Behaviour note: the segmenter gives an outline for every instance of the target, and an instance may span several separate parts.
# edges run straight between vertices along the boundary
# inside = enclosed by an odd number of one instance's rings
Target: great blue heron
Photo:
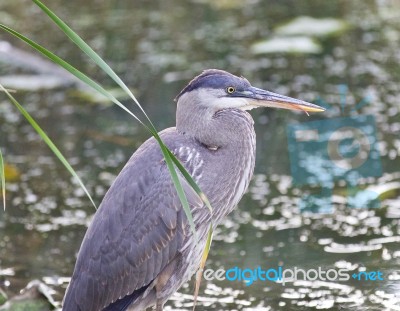
[[[207,196],[213,208],[212,214],[182,176],[181,181],[190,205],[198,237],[197,243],[190,228],[158,144],[154,138],[147,140],[131,157],[106,194],[87,231],[80,249],[74,272],[65,297],[63,311],[132,310],[142,310],[155,305],[157,311],[162,310],[164,303],[198,270],[212,217],[214,227],[238,204],[248,186],[253,173],[256,147],[253,120],[246,110],[258,107],[271,107],[316,112],[324,110],[316,105],[253,87],[245,78],[236,76],[221,70],[211,69],[203,72],[192,80],[177,96],[176,126],[159,132],[163,141],[182,163]]]

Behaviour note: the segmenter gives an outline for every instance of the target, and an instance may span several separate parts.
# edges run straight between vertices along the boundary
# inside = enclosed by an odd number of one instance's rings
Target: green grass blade
[[[194,180],[181,163],[168,148],[169,155],[171,156],[171,157],[174,163],[178,168],[181,172],[182,174],[199,196],[209,209],[212,213],[212,209],[211,205],[206,196],[202,191]]]
[[[171,177],[175,187],[183,208],[191,229],[194,235],[196,243],[198,240],[194,222],[187,198],[180,182],[172,160],[170,155],[170,151],[164,144],[159,136],[155,137],[159,144],[165,159],[166,163],[171,175]]]
[[[189,222],[192,228],[194,228],[194,224],[192,218],[190,209],[186,197],[183,200],[184,193],[183,189],[176,174],[174,166],[173,166],[169,150],[163,143],[157,132],[145,124],[135,115],[111,94],[108,92],[101,86],[83,73],[56,55],[40,45],[14,30],[4,25],[0,24],[0,28],[8,32],[23,41],[55,63],[59,65],[83,82],[97,91],[116,104],[133,117],[149,131],[156,139],[160,145],[164,155],[169,170],[179,197],[183,206],[185,213],[188,217]]]
[[[118,105],[122,109],[133,117],[140,123],[147,128],[147,126],[135,115],[119,101],[111,94],[102,87],[96,82],[74,67],[59,57],[42,46],[31,40],[25,36],[6,26],[0,23],[0,28],[8,32],[23,41],[42,54],[55,63],[63,68],[68,71],[80,80],[100,93],[111,101]]]
[[[208,257],[209,251],[211,246],[213,234],[213,225],[211,222],[210,227],[208,233],[207,239],[203,252],[198,272],[196,273],[195,286],[194,297],[193,308],[192,310],[194,311],[196,306],[199,291],[202,277],[205,264]]]
[[[149,122],[151,127],[147,126],[127,108],[98,84],[78,70],[57,56],[28,38],[4,25],[0,25],[0,27],[22,40],[57,64],[61,66],[79,79],[93,88],[109,99],[131,115],[140,123],[147,128],[159,143],[164,155],[176,189],[190,224],[193,230],[194,225],[189,207],[182,187],[177,177],[174,165],[169,162],[174,162],[182,173],[185,178],[198,194],[211,211],[211,207],[205,195],[200,189],[197,184],[175,156],[166,148],[151,121],[133,94],[125,84],[99,55],[88,45],[69,27],[49,9],[42,3],[37,0],[33,0],[66,34],[69,38],[101,68],[130,96],[139,107]]]
[[[125,91],[138,106],[141,110],[149,122],[154,131],[155,128],[150,119],[136,98],[130,90],[126,85],[113,70],[84,40],[75,32],[62,20],[39,0],[32,0],[35,4],[41,8],[56,24],[70,39],[73,42],[86,54],[107,74]]]
[[[126,85],[103,59],[74,31],[53,12],[40,1],[38,0],[31,0],[44,11],[65,34],[86,54],[128,94],[141,110],[148,121],[150,125],[151,131],[154,137],[157,137],[157,141],[161,141],[156,129],[148,116],[134,95]],[[211,206],[207,198],[196,183],[191,176],[170,151],[169,155],[173,160],[185,178],[197,193],[210,210],[212,210]]]
[[[0,176],[1,190],[3,201],[3,206],[5,212],[6,206],[6,197],[5,180],[5,166],[1,150],[0,148]]]
[[[77,174],[72,167],[59,150],[47,135],[30,115],[6,89],[0,84],[0,90],[3,90],[10,100],[17,108],[20,112],[27,120],[44,141],[70,173],[78,182],[80,186],[84,191],[92,203],[95,208],[97,208],[90,194]]]

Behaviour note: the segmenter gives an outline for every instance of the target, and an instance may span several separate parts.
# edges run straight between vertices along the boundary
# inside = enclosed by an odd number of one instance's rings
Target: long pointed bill
[[[250,99],[251,105],[263,107],[272,107],[276,108],[293,110],[297,110],[305,112],[321,112],[326,110],[318,105],[313,104],[300,100],[278,94],[268,91],[254,87],[251,87],[242,93],[243,97]]]

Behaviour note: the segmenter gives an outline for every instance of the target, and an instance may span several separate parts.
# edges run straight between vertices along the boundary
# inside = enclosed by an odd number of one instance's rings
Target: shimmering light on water
[[[347,269],[353,272],[379,270],[384,272],[384,281],[376,282],[331,282],[298,280],[284,285],[272,282],[259,282],[247,287],[241,282],[203,280],[196,310],[375,310],[399,310],[400,302],[400,185],[400,131],[399,114],[400,93],[399,66],[400,22],[399,6],[395,2],[335,1],[290,2],[236,1],[178,1],[173,5],[162,2],[136,1],[132,2],[74,1],[47,3],[98,50],[132,88],[159,129],[174,125],[174,98],[186,81],[205,68],[222,68],[246,76],[254,85],[315,102],[322,99],[330,108],[322,115],[308,116],[284,111],[252,111],[258,136],[256,173],[248,191],[238,207],[217,230],[207,268],[297,266],[305,269],[317,267]],[[0,212],[0,286],[13,295],[36,277],[58,292],[54,297],[60,302],[74,265],[75,256],[94,210],[82,191],[23,119],[4,98],[0,98],[0,146],[8,166],[7,213]],[[51,85],[42,79],[56,69],[32,56],[31,51],[3,33],[1,38],[19,49],[29,53],[22,58],[15,52],[11,61],[0,52],[0,76],[21,75],[36,76],[35,92],[22,91],[33,87],[29,79],[14,79],[14,83],[24,83],[16,95],[62,149],[98,203],[130,155],[149,136],[138,124],[116,108],[104,103],[80,85],[68,88],[74,82],[64,73],[56,73],[62,79]],[[382,175],[359,178],[356,189],[343,180],[335,181],[329,201],[333,209],[327,214],[303,213],[298,208],[305,196],[319,196],[323,191],[319,185],[293,185],[287,142],[287,125],[361,114],[374,116],[376,122],[377,146],[382,164]],[[0,19],[59,53],[110,88],[115,87],[54,28],[49,25],[46,18],[26,0],[0,2]],[[299,16],[307,16],[296,29],[333,20],[340,29],[323,34],[301,33],[318,48],[310,55],[299,49],[293,54],[288,45],[273,46],[275,53],[265,49],[253,54],[252,46],[290,37],[289,43],[298,40],[295,26]],[[357,197],[355,190],[372,190],[379,195],[380,208],[350,208],[349,196]],[[165,310],[191,310],[193,302],[193,283],[189,283],[172,298]],[[338,86],[348,84],[344,110]],[[318,157],[314,154],[305,163],[311,171],[316,168]],[[371,100],[368,105],[357,105],[365,96]],[[280,26],[291,25],[292,30],[283,34]]]

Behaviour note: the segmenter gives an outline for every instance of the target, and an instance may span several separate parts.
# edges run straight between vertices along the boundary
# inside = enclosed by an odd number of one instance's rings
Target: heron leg
[[[158,298],[156,305],[156,310],[154,311],[163,311],[163,307],[164,303],[160,300]]]
[[[162,295],[163,290],[168,282],[175,271],[177,263],[177,260],[180,259],[181,254],[179,254],[171,260],[154,281],[155,286],[156,298],[156,306],[155,311],[161,311],[163,310],[163,306],[166,301],[165,296]]]

